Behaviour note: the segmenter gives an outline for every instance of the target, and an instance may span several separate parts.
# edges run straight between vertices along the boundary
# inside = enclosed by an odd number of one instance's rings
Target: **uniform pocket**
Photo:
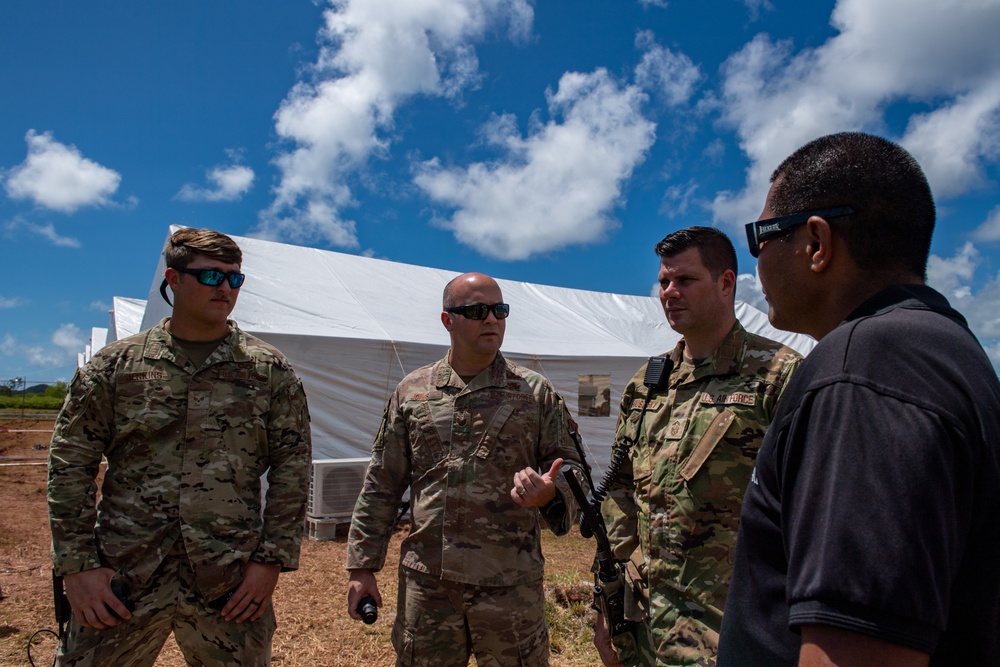
[[[109,463],[107,476],[105,481],[107,496],[114,496],[114,488],[131,492],[145,485],[148,480],[171,474],[176,467],[178,456],[174,445],[184,440],[184,423],[182,417],[185,411],[186,396],[183,383],[171,385],[165,374],[158,372],[125,374],[116,385],[114,407],[114,431],[112,443],[105,453]]]
[[[217,436],[220,444],[218,455],[224,456],[233,476],[234,483],[240,487],[256,486],[268,465],[268,443],[266,415],[269,407],[269,397],[265,389],[251,386],[236,387],[223,383],[212,389],[210,417],[206,420],[205,434]]]
[[[495,411],[480,440],[476,452],[476,457],[480,460],[490,462],[502,470],[509,470],[518,458],[523,458],[523,446],[521,438],[501,438],[500,433],[508,419],[514,411],[513,403],[506,403]],[[511,448],[510,444],[514,444],[514,449]]]
[[[262,617],[256,621],[242,624],[245,628],[241,659],[239,664],[248,667],[264,667],[271,664],[271,656],[272,638],[277,625],[273,607],[268,609]]]
[[[417,664],[415,660],[414,637],[413,633],[405,629],[401,620],[397,619],[394,623],[391,635],[391,643],[398,657],[397,665],[401,667],[409,667]]]
[[[129,443],[155,436],[166,435],[167,429],[177,428],[178,416],[183,413],[187,399],[183,382],[172,385],[166,374],[159,372],[127,374],[116,383],[114,404],[116,440],[122,443]]]
[[[549,636],[547,627],[543,622],[540,627],[536,631],[518,641],[518,647],[520,659],[520,663],[522,667],[547,667],[549,664]]]
[[[727,408],[718,414],[712,421],[695,446],[692,452],[679,471],[680,476],[686,481],[690,481],[702,467],[726,433],[736,416],[734,412]]]
[[[408,431],[415,434],[409,438],[413,468],[428,470],[445,457],[445,448],[433,414],[428,404],[423,401],[412,406],[408,416]]]

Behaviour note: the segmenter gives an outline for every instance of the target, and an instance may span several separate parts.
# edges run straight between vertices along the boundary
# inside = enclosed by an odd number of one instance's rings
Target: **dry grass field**
[[[29,665],[26,648],[31,634],[41,628],[54,628],[45,497],[47,448],[53,421],[0,418],[0,666]],[[386,603],[375,625],[367,626],[348,618],[345,607],[346,573],[343,568],[347,546],[343,537],[328,541],[304,540],[300,570],[282,575],[274,597],[279,626],[274,638],[272,662],[278,667],[335,667],[392,665],[395,659],[388,639],[394,611],[398,546],[403,534],[397,531],[390,549],[390,560],[378,579]],[[575,533],[560,539],[546,533],[543,549],[547,559],[546,582],[546,610],[550,625],[553,667],[588,667],[601,664],[591,644],[590,577],[588,573],[594,545]],[[35,666],[51,666],[56,640],[50,635],[39,635],[31,651]],[[156,667],[183,667],[184,661],[171,638],[156,663]]]

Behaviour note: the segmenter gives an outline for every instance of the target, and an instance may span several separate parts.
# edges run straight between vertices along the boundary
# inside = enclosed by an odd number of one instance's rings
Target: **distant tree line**
[[[28,381],[22,378],[15,378],[7,380],[0,381],[0,408],[7,411],[28,409],[33,410],[55,410],[60,407],[67,391],[67,383],[63,381],[50,382],[37,382],[28,386]]]

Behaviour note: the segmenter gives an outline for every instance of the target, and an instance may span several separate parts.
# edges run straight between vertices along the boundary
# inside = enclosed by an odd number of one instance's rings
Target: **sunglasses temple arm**
[[[163,299],[172,307],[172,304],[168,296],[166,291],[168,283],[165,277],[161,282],[160,289],[160,293]]]

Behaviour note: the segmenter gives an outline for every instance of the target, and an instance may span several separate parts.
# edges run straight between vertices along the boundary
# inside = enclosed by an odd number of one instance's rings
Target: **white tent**
[[[108,337],[108,329],[100,327],[93,327],[90,340],[91,354],[99,350],[106,345]]]
[[[244,253],[243,270],[248,275],[232,317],[245,330],[275,345],[289,357],[305,384],[310,406],[315,459],[367,459],[387,399],[404,375],[445,355],[449,336],[440,321],[442,289],[456,272],[234,236]],[[609,460],[619,399],[626,383],[648,357],[673,348],[679,336],[668,327],[657,299],[498,280],[511,311],[502,350],[505,356],[545,375],[564,398],[580,426],[588,459],[599,476]],[[736,314],[748,329],[781,341],[804,353],[814,345],[812,338],[772,329],[765,314],[739,301]],[[170,313],[158,291],[165,267],[161,258],[151,286],[141,329],[146,329]],[[610,413],[598,416],[580,415],[594,399],[594,376],[610,376]]]
[[[113,307],[109,314],[108,342],[112,342],[137,333],[142,330],[141,326],[146,305],[146,300],[114,296],[113,301]]]
[[[93,327],[91,333],[90,342],[85,347],[84,352],[77,355],[78,367],[81,367],[88,362],[94,354],[108,343],[108,328]]]

